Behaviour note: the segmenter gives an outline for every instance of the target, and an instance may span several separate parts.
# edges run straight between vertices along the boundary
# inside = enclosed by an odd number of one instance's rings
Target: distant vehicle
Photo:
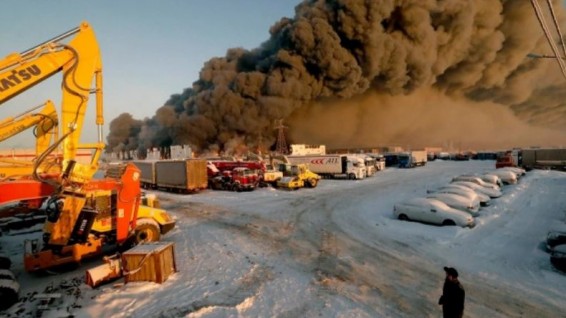
[[[388,154],[384,154],[386,168],[387,167],[397,166],[399,162],[398,161],[398,155],[394,153],[386,153]]]
[[[454,181],[450,183],[452,184],[464,186],[465,186],[477,192],[477,193],[481,193],[487,195],[491,198],[497,198],[501,196],[502,192],[499,190],[492,189],[484,187],[472,182],[466,181]]]
[[[522,150],[522,159],[519,165],[528,170],[533,169],[548,169],[566,171],[566,148],[557,148],[555,149],[526,149]]]
[[[552,251],[556,246],[566,244],[566,232],[562,231],[549,231],[547,235],[546,244],[546,246],[548,251]]]
[[[411,168],[419,166],[424,166],[427,162],[427,152],[423,150],[416,150],[414,151],[403,152],[398,154],[398,160],[399,168]]]
[[[480,204],[478,196],[472,199],[458,194],[443,192],[434,192],[429,194],[425,197],[436,199],[445,203],[449,206],[456,209],[461,210],[470,214],[473,216],[479,216],[479,212]]]
[[[484,181],[480,178],[476,176],[470,175],[462,175],[452,179],[452,181],[463,181],[475,183],[486,188],[488,188],[496,190],[500,190],[499,186]]]
[[[366,168],[364,160],[354,155],[336,154],[332,155],[319,155],[285,156],[290,164],[306,164],[311,171],[325,178],[346,178],[352,180],[358,180],[366,178]]]
[[[512,171],[508,170],[503,170],[506,168],[500,168],[502,169],[497,169],[489,172],[489,174],[492,174],[497,176],[502,180],[503,184],[515,184],[519,181],[518,180],[517,174]]]
[[[393,216],[401,220],[408,220],[440,225],[456,225],[471,228],[475,226],[475,222],[472,216],[467,213],[450,207],[444,203],[438,200],[429,198],[415,198],[395,204]]]
[[[562,271],[566,272],[566,244],[559,244],[561,245],[556,245],[553,249],[551,253],[550,260],[553,266],[558,269]]]
[[[522,160],[522,152],[518,150],[514,150],[510,151],[507,151],[503,153],[499,153],[497,157],[495,166],[496,168],[511,167],[515,167],[519,166],[519,165]]]
[[[472,200],[477,198],[480,202],[480,206],[488,206],[490,203],[490,198],[486,194],[478,193],[471,189],[467,187],[453,184],[449,184],[441,187],[435,190],[430,190],[426,193],[435,193],[433,192],[442,193],[450,193],[464,196]]]

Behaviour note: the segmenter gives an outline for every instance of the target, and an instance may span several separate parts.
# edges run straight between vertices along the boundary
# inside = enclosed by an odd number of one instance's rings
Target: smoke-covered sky
[[[321,143],[331,147],[364,147],[384,145],[398,145],[408,147],[439,146],[457,146],[464,149],[506,148],[516,146],[566,146],[566,82],[554,60],[526,58],[529,53],[552,54],[530,1],[518,0],[398,0],[369,1],[359,0],[309,0],[297,5],[294,16],[275,21],[269,31],[271,36],[258,48],[251,50],[239,48],[229,49],[224,57],[213,57],[204,64],[195,83],[187,83],[186,88],[171,88],[173,95],[149,118],[143,119],[124,113],[112,121],[108,138],[110,148],[125,147],[132,149],[173,144],[190,144],[197,150],[219,150],[230,151],[236,147],[267,148],[273,144],[277,135],[274,129],[277,120],[284,119],[290,143]],[[553,4],[561,24],[565,13],[562,3],[556,0]],[[551,17],[546,19],[552,27]]]

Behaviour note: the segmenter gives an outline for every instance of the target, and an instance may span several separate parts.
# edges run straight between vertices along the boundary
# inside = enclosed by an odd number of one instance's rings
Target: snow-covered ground
[[[504,186],[502,198],[493,200],[491,206],[482,209],[475,228],[442,227],[395,220],[392,215],[393,205],[400,200],[425,195],[426,191],[448,183],[453,176],[465,173],[478,173],[493,169],[494,161],[435,161],[416,169],[387,169],[363,181],[322,180],[317,188],[289,192],[268,188],[242,193],[207,191],[192,196],[158,192],[162,203],[177,219],[177,227],[164,240],[174,242],[177,271],[163,284],[148,283],[108,284],[95,289],[83,284],[85,269],[96,266],[99,262],[86,262],[80,269],[56,275],[30,275],[22,271],[21,253],[24,239],[39,236],[41,232],[11,233],[0,238],[4,252],[12,256],[13,268],[22,285],[23,301],[2,314],[11,317],[35,316],[37,301],[31,300],[31,295],[50,287],[64,295],[43,317],[175,317],[441,317],[441,308],[437,304],[444,278],[443,266],[454,266],[460,273],[460,279],[466,290],[465,317],[566,317],[566,275],[554,270],[542,245],[548,230],[564,224],[566,211],[566,173],[550,171],[530,171],[515,185]]]

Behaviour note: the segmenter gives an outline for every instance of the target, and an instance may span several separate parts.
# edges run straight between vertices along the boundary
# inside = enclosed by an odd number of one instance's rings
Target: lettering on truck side
[[[16,86],[24,82],[29,81],[32,77],[36,77],[41,74],[41,69],[37,65],[33,64],[33,65],[27,67],[23,69],[17,70],[13,70],[11,74],[5,77],[0,79],[0,92],[4,91],[8,89]]]

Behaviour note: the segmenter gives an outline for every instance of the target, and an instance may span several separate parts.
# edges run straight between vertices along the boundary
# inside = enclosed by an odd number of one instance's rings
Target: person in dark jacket
[[[444,269],[446,276],[443,288],[443,293],[439,300],[439,305],[442,305],[444,318],[459,318],[463,317],[465,297],[465,291],[458,279],[458,273],[456,269],[451,267],[444,267]]]

